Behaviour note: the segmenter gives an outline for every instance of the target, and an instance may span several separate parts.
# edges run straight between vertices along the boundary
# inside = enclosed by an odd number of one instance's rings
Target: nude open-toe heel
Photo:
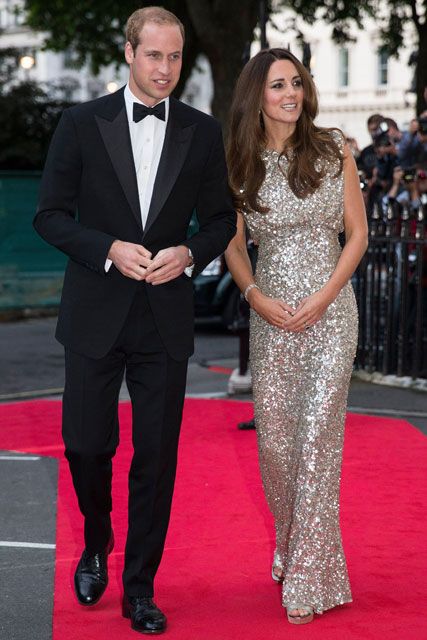
[[[284,579],[284,569],[283,564],[277,551],[277,549],[274,553],[272,566],[271,573],[272,579],[277,583],[282,583]],[[279,570],[281,573],[281,575],[278,575],[275,571]]]
[[[288,621],[292,624],[306,624],[312,621],[314,616],[314,612],[312,607],[308,605],[300,603],[294,603],[286,608],[287,616]],[[294,610],[303,610],[305,613],[301,615],[290,615],[289,612]]]
[[[282,583],[284,579],[283,574],[283,568],[279,565],[273,565],[272,567],[271,574],[273,581],[275,581],[277,583]],[[279,569],[282,573],[281,575],[277,575],[275,572],[275,570]]]

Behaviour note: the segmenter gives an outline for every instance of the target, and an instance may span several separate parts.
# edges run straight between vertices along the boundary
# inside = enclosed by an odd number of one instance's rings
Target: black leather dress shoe
[[[125,595],[123,599],[122,611],[124,618],[131,618],[131,628],[136,631],[147,634],[159,634],[164,632],[167,624],[166,617],[155,604],[151,598],[147,597],[129,597]]]
[[[84,550],[75,572],[74,581],[76,595],[80,604],[87,606],[94,605],[99,601],[107,586],[108,582],[108,568],[107,561],[108,555],[113,550],[114,544],[114,538],[112,534],[106,549],[102,552],[93,555],[89,555],[86,550]]]
[[[237,428],[240,430],[249,430],[254,429],[256,428],[255,424],[255,420],[253,417],[251,420],[244,422],[242,422],[238,423]]]

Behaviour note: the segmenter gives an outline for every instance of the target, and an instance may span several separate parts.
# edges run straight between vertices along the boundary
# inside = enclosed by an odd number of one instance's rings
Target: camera
[[[402,179],[405,183],[409,183],[418,180],[423,180],[427,178],[427,172],[422,169],[417,169],[417,167],[408,167],[404,172]]]
[[[392,142],[389,135],[389,128],[388,123],[384,121],[379,124],[377,129],[373,135],[373,142],[375,147],[386,147],[391,146]]]
[[[368,183],[365,172],[361,170],[358,170],[359,182],[361,191],[363,192],[367,190],[368,188]]]
[[[427,117],[421,117],[417,118],[419,129],[418,128],[419,133],[423,135],[427,135]]]
[[[404,170],[404,173],[402,177],[403,182],[408,183],[415,181],[417,177],[417,171],[416,167],[409,167]]]

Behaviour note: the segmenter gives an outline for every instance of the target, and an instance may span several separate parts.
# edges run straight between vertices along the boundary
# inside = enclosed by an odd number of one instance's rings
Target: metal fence
[[[427,198],[423,196],[422,203],[414,210],[394,202],[389,203],[385,215],[380,206],[375,208],[370,222],[368,250],[353,279],[359,310],[359,339],[356,363],[356,368],[365,370],[369,373],[379,372],[385,375],[410,376],[414,378],[427,377],[427,240],[426,236]]]

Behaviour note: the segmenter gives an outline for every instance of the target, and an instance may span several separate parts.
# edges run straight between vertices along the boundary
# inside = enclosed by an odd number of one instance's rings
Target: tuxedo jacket
[[[195,264],[193,278],[211,261],[224,251],[235,232],[236,217],[229,190],[221,129],[217,121],[171,97],[164,143],[146,224],[142,227],[138,190],[123,89],[114,94],[64,110],[51,143],[41,183],[39,203],[34,222],[35,229],[48,242],[68,255],[56,334],[57,339],[69,349],[95,359],[107,354],[120,333],[138,287],[145,286],[156,325],[166,349],[172,358],[179,360],[189,357],[193,351],[193,287],[191,278],[184,274],[165,284],[153,286],[125,277],[112,265],[107,273],[104,268],[109,249],[115,239],[141,244],[155,255],[161,249],[182,244],[191,248]],[[195,210],[199,224],[199,232],[188,240],[189,221]]]

